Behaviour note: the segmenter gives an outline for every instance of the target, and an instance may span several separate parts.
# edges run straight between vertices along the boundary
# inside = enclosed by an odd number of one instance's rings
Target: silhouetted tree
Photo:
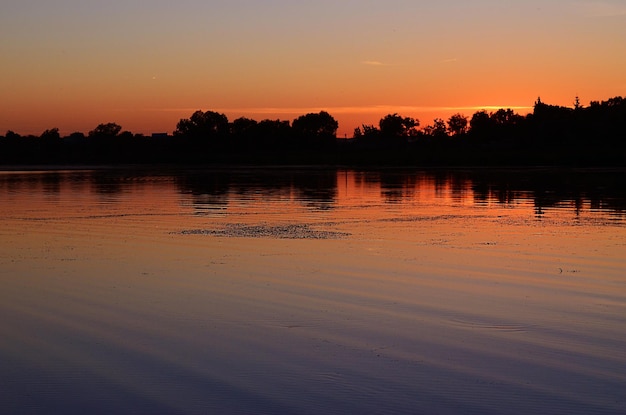
[[[61,146],[61,138],[58,128],[52,128],[44,131],[40,136],[38,141],[40,142],[35,151],[39,151],[41,159],[54,159],[58,158],[58,154],[60,150]]]
[[[614,97],[602,102],[602,105],[611,108],[623,107],[626,103],[626,98],[619,96],[615,97]]]
[[[245,117],[241,117],[234,120],[231,125],[231,133],[236,137],[245,137],[250,135],[254,132],[255,128],[258,124],[258,122],[254,120]]]
[[[520,115],[515,113],[512,109],[500,109],[490,115],[490,118],[494,121],[495,125],[502,126],[506,126],[510,127],[518,125],[524,121],[524,117]]]
[[[565,107],[553,105],[549,105],[544,103],[538,98],[534,105],[533,112],[534,117],[538,120],[557,119],[564,119],[569,117],[572,113],[572,109]],[[504,111],[503,109],[498,111]]]
[[[562,146],[572,142],[577,134],[572,127],[573,123],[574,109],[566,107],[546,104],[542,102],[539,98],[535,103],[531,120],[533,131],[533,139],[542,145],[555,145]]]
[[[232,137],[231,144],[231,148],[236,152],[246,152],[250,150],[253,144],[256,139],[258,122],[255,120],[244,117],[240,117],[233,121],[230,126],[230,132]]]
[[[584,108],[582,104],[581,106],[580,100],[578,96],[576,96],[574,102],[574,108],[575,110],[579,110]]]
[[[51,128],[53,129],[48,129],[43,132],[40,137],[41,139],[46,140],[58,140],[61,138],[59,133],[59,129],[57,128]]]
[[[436,118],[433,120],[433,124],[427,126],[423,129],[423,133],[428,136],[438,138],[442,138],[447,137],[447,129],[446,124],[444,120],[440,118]]]
[[[603,142],[612,146],[614,150],[626,147],[626,98],[617,96],[601,102],[592,102],[589,107],[585,108],[583,112],[586,125],[591,127],[589,134],[596,138],[596,143]]]
[[[278,150],[288,148],[292,132],[292,128],[289,121],[281,120],[272,120],[267,119],[260,121],[254,129],[254,134],[253,138],[254,142],[251,143],[253,148],[261,149],[267,151],[275,152]]]
[[[378,128],[371,124],[363,124],[362,127],[364,136],[367,137],[376,137],[380,135],[380,131]]]
[[[338,127],[338,123],[327,111],[322,111],[318,113],[311,113],[298,117],[293,121],[292,126],[293,131],[296,136],[326,138],[335,138]]]
[[[293,143],[299,147],[312,148],[319,150],[328,149],[336,144],[336,134],[338,127],[338,123],[328,112],[322,111],[318,113],[310,113],[299,117],[294,120],[291,127],[294,137],[297,141]]]
[[[474,135],[479,136],[489,132],[493,125],[493,123],[488,112],[484,110],[480,110],[482,111],[475,112],[470,120],[470,132]]]
[[[371,124],[362,124],[362,126],[356,128],[354,134],[355,138],[360,138],[369,140],[376,139],[380,137],[380,130],[375,126]]]
[[[419,120],[409,117],[403,117],[395,113],[393,114],[389,114],[382,118],[379,122],[380,131],[382,136],[391,138],[392,137],[404,137],[415,136],[417,132],[416,126],[417,128],[419,125]]]
[[[112,138],[117,136],[120,132],[122,128],[121,126],[115,123],[104,123],[98,125],[95,129],[90,131],[88,134],[89,137],[96,138]]]
[[[5,139],[10,140],[16,140],[21,138],[21,135],[11,130],[8,130],[5,135]]]
[[[468,124],[468,118],[458,113],[451,116],[448,120],[448,130],[451,134],[456,136],[464,134],[467,132]]]
[[[181,119],[177,124],[174,135],[195,139],[216,139],[225,137],[229,131],[229,123],[227,117],[223,114],[212,111],[205,112],[198,110],[192,114],[190,118],[186,119]]]
[[[489,113],[483,110],[476,112],[472,117],[470,121],[470,134],[473,139],[485,143],[506,140],[509,144],[519,138],[523,129],[526,118],[516,113],[510,109],[500,109],[495,112]]]

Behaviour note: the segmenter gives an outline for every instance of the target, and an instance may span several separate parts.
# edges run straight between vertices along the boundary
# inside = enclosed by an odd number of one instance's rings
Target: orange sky
[[[138,2],[118,1],[100,2],[65,0],[43,3],[8,0],[0,15],[0,51],[3,57],[0,73],[0,135],[9,129],[22,134],[39,134],[47,128],[59,127],[62,134],[78,131],[88,132],[101,122],[115,122],[136,133],[171,132],[180,118],[187,118],[196,109],[222,111],[232,120],[240,116],[291,120],[307,112],[328,111],[340,122],[338,136],[350,135],[360,123],[375,124],[386,114],[395,112],[420,119],[422,127],[458,111],[468,116],[480,109],[490,107],[511,107],[525,114],[539,95],[545,103],[571,106],[577,94],[583,104],[626,94],[626,4],[621,1],[588,1],[562,0],[546,1],[444,0],[435,2],[352,0],[340,2],[325,0],[312,2],[235,0],[204,2],[197,0]]]

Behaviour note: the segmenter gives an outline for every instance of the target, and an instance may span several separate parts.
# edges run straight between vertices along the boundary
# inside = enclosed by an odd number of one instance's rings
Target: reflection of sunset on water
[[[374,171],[276,168],[244,170],[127,171],[123,169],[0,174],[0,205],[3,215],[0,231],[0,322],[3,328],[0,383],[11,393],[0,394],[0,403],[11,413],[28,406],[31,413],[49,413],[51,405],[65,413],[164,413],[337,413],[415,413],[465,413],[526,415],[541,406],[548,413],[621,413],[626,367],[626,296],[623,271],[626,266],[625,201],[619,172],[571,172],[565,185],[556,178],[559,172],[403,171],[392,169]]]
[[[4,202],[10,216],[27,217],[38,214],[38,206],[47,201],[56,200],[58,217],[79,217],[88,211],[123,217],[128,209],[138,211],[132,215],[155,216],[204,214],[218,216],[252,214],[257,216],[328,210],[333,215],[352,214],[351,209],[359,209],[358,214],[373,218],[391,214],[395,216],[461,214],[481,215],[484,211],[495,217],[521,217],[567,221],[598,220],[620,220],[624,213],[623,192],[619,186],[620,174],[604,173],[605,177],[616,177],[602,184],[610,192],[604,195],[590,183],[576,183],[577,177],[583,179],[590,174],[602,177],[602,173],[575,173],[568,189],[559,187],[561,182],[542,179],[542,170],[527,172],[529,178],[518,183],[514,173],[503,179],[498,172],[489,175],[461,171],[407,171],[394,169],[366,171],[341,170],[254,169],[250,172],[239,169],[227,170],[211,170],[185,173],[151,172],[127,174],[123,171],[60,171],[52,173],[5,173],[0,181],[0,188],[10,192]]]

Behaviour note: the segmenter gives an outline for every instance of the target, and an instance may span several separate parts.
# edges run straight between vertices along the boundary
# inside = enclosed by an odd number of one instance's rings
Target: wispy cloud
[[[390,66],[390,64],[387,64],[379,61],[369,60],[368,60],[360,62],[364,65],[373,66]]]
[[[459,60],[456,58],[448,58],[450,59],[445,59],[440,62],[442,63],[451,63],[456,62]]]

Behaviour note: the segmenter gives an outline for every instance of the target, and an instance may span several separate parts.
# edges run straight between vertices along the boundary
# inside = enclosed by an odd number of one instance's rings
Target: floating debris
[[[317,230],[312,229],[309,225],[303,224],[294,224],[273,226],[265,225],[228,224],[225,228],[219,229],[202,229],[184,230],[179,233],[186,235],[208,235],[228,237],[268,238],[287,239],[337,239],[344,238],[351,235],[349,233],[333,231]]]

